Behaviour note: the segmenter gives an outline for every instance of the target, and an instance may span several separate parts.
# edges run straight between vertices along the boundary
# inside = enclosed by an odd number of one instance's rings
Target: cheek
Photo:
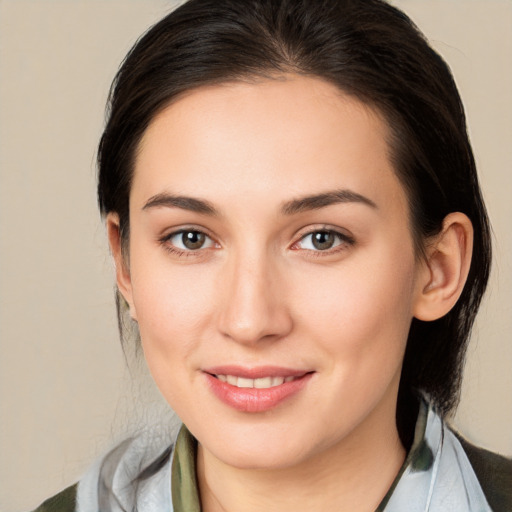
[[[134,301],[137,312],[141,343],[148,368],[156,385],[171,407],[182,417],[186,417],[186,413],[190,408],[190,391],[193,387],[197,366],[196,356],[200,342],[204,337],[204,325],[210,315],[208,310],[212,303],[208,288],[199,276],[186,271],[166,271],[149,266],[134,279]]]
[[[211,319],[214,301],[214,285],[211,274],[207,269],[201,269],[194,265],[170,265],[164,254],[153,258],[141,251],[131,259],[131,269],[133,297],[144,353],[150,369],[158,383],[158,374],[162,372],[169,376],[168,370],[172,367],[179,369],[186,366],[188,355],[192,353],[200,341],[204,327]]]
[[[338,267],[326,273],[324,269],[308,273],[306,279],[302,278],[302,290],[297,290],[296,294],[305,298],[297,306],[305,313],[299,316],[304,326],[310,330],[330,352],[348,357],[361,357],[370,351],[387,357],[391,347],[395,347],[398,353],[403,352],[412,316],[412,307],[414,284],[414,256],[411,250],[406,254],[400,253],[391,245],[382,245],[374,248],[366,253],[362,252],[353,262],[348,259]]]

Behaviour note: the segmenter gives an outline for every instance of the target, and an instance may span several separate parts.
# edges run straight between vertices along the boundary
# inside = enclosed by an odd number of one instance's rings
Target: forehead
[[[401,190],[390,161],[388,141],[389,127],[380,114],[360,101],[344,93],[332,84],[316,78],[290,75],[281,79],[248,83],[240,82],[198,88],[179,98],[155,117],[142,138],[136,160],[131,199],[140,202],[166,190],[178,193],[199,193],[219,201],[228,196],[263,197],[277,188],[289,197],[336,188],[363,189],[365,193],[378,197],[385,193],[397,193],[396,187]]]

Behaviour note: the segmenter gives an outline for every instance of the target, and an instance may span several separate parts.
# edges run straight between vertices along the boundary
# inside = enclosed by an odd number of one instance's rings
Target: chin
[[[237,469],[252,470],[281,470],[293,467],[299,464],[308,458],[304,452],[281,446],[280,450],[268,449],[265,447],[255,447],[251,450],[243,449],[220,453],[220,458],[224,463]]]
[[[275,426],[271,428],[267,424],[258,426],[252,425],[247,428],[236,426],[226,426],[222,434],[210,432],[205,436],[201,436],[203,448],[225,464],[239,469],[254,470],[277,470],[289,468],[298,465],[313,456],[321,450],[314,441],[312,434],[305,431],[299,431],[296,427],[284,426]]]

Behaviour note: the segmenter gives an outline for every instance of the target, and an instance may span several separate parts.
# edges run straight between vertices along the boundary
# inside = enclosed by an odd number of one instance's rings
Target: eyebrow
[[[348,189],[341,189],[303,197],[286,202],[282,207],[282,213],[285,215],[291,215],[306,211],[320,209],[332,205],[342,203],[361,203],[378,210],[376,203],[364,196]]]
[[[377,210],[377,204],[368,198],[351,190],[341,189],[303,197],[285,202],[281,208],[281,212],[287,216],[311,210],[317,210],[332,205],[342,203],[361,203]],[[174,195],[167,193],[161,193],[153,196],[146,202],[142,209],[144,210],[161,207],[178,208],[210,216],[220,216],[218,210],[208,201],[201,199],[186,196]]]
[[[161,193],[151,197],[145,204],[142,209],[145,210],[152,208],[165,207],[178,208],[210,216],[219,216],[219,213],[211,203],[205,200],[184,196],[168,194],[169,193]]]

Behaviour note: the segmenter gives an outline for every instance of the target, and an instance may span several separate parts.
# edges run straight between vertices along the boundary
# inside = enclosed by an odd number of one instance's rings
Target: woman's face
[[[161,392],[208,453],[236,467],[289,467],[343,444],[362,443],[376,434],[395,429],[396,398],[406,339],[419,292],[421,265],[415,258],[405,193],[392,168],[386,141],[388,127],[377,113],[322,80],[291,75],[284,79],[206,87],[192,91],[159,113],[145,133],[137,156],[130,200],[129,271],[118,281],[137,321],[148,366]]]

